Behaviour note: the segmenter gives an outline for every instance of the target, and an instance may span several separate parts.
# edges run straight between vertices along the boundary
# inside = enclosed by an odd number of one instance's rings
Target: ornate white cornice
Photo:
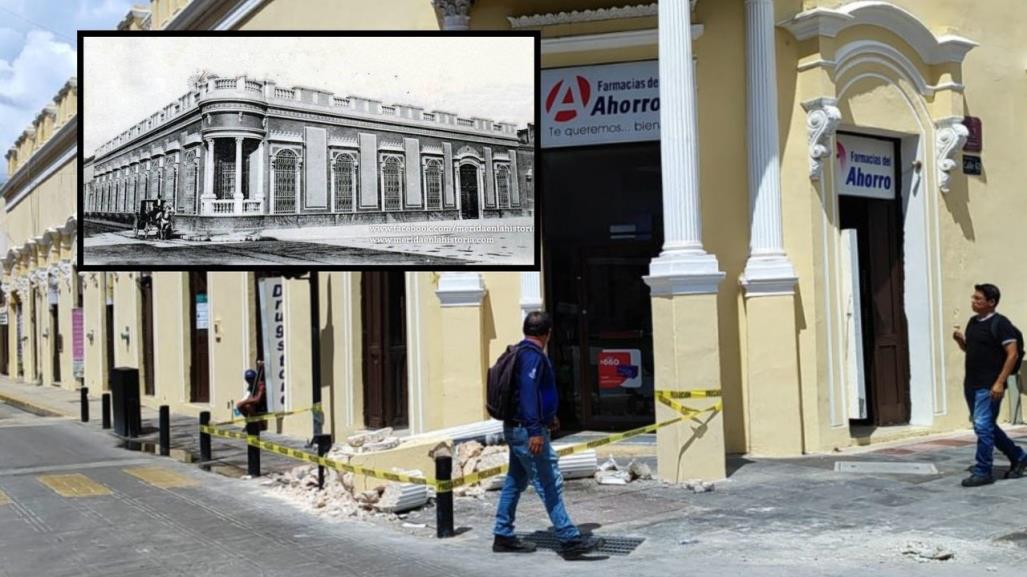
[[[11,296],[12,292],[14,292],[15,288],[14,284],[6,281],[3,281],[0,285],[0,289],[3,292],[5,299],[9,301]]]
[[[424,144],[421,149],[421,154],[436,155],[444,155],[443,150],[441,146],[436,144],[432,144]]]
[[[940,119],[935,121],[935,138],[938,187],[943,194],[950,191],[950,173],[957,165],[956,158],[964,145],[969,135],[969,131],[963,123],[963,117],[952,116]]]
[[[801,41],[820,36],[833,38],[848,28],[861,25],[876,26],[890,31],[906,41],[920,56],[926,64],[962,63],[967,53],[979,44],[968,39],[954,35],[935,35],[924,22],[911,13],[889,2],[874,0],[861,0],[836,8],[817,7],[800,13],[778,25],[788,30],[797,39]]]
[[[682,252],[664,252],[650,262],[650,275],[643,277],[644,282],[650,286],[652,296],[663,297],[691,294],[716,294],[725,274],[719,268],[716,256],[700,251]]]
[[[480,272],[444,272],[440,274],[438,287],[436,294],[440,301],[442,307],[480,306],[486,290]]]
[[[453,157],[457,159],[461,159],[467,157],[472,157],[482,162],[484,159],[477,151],[477,150],[469,146],[463,145],[457,152]]]
[[[31,279],[27,276],[20,276],[14,280],[14,289],[23,300],[27,298],[32,286]]]
[[[607,8],[602,9],[540,14],[515,17],[508,17],[511,27],[516,29],[520,28],[546,26],[607,20],[649,17],[658,16],[658,7],[656,3]]]
[[[331,146],[351,148],[359,148],[359,144],[357,138],[354,136],[337,136],[333,135],[328,141],[328,145]]]
[[[468,17],[471,8],[475,0],[432,0],[433,6],[442,11],[443,15],[449,17],[457,16]]]
[[[824,98],[811,99],[801,104],[807,115],[807,123],[810,163],[810,179],[819,180],[822,174],[824,159],[830,159],[832,149],[830,144],[842,117],[835,98]]]

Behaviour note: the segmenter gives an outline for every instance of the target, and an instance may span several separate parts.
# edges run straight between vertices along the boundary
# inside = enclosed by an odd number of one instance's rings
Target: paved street
[[[426,528],[405,528],[395,521],[330,520],[304,513],[270,495],[260,481],[229,478],[169,459],[119,448],[119,441],[100,429],[96,420],[84,425],[71,417],[37,417],[0,402],[0,576],[239,575],[493,575],[502,571],[545,576],[632,572],[636,576],[697,575],[849,575],[869,569],[879,575],[1022,575],[1027,558],[1027,479],[1004,481],[970,492],[957,486],[973,453],[968,435],[918,439],[891,446],[789,460],[731,460],[731,476],[710,493],[697,494],[654,481],[602,487],[589,480],[568,481],[567,502],[574,521],[597,534],[637,543],[630,554],[597,555],[584,562],[566,562],[545,548],[530,556],[497,556],[488,551],[496,493],[488,493],[484,499],[457,498],[456,523],[464,531],[453,540],[434,539],[434,508],[408,515],[407,523],[426,523]],[[0,399],[17,396],[71,416],[76,414],[75,392],[4,382],[0,384]],[[876,466],[914,463],[937,470],[928,474],[834,471],[838,461]],[[549,527],[536,496],[524,495],[517,528],[526,534]],[[919,559],[906,550],[930,552],[938,548],[955,556],[947,561]],[[1024,443],[1027,428],[1014,431]]]

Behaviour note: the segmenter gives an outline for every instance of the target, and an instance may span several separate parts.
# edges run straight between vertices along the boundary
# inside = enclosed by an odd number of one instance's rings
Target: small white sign
[[[836,177],[838,194],[888,200],[894,199],[896,194],[895,145],[892,141],[857,136],[846,134],[837,134],[836,155],[837,170]]]
[[[206,330],[209,328],[208,307],[207,298],[207,294],[196,294],[196,330]]]
[[[546,148],[660,140],[660,101],[658,60],[639,62],[543,70],[541,74],[541,100],[542,104],[541,147]]]

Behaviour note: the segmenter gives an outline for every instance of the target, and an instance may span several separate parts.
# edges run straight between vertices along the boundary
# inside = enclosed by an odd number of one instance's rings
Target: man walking
[[[516,538],[514,532],[515,514],[520,495],[526,488],[534,472],[538,477],[536,486],[542,489],[540,494],[561,545],[561,553],[566,557],[575,557],[601,547],[603,540],[590,535],[584,536],[571,521],[566,511],[562,496],[563,479],[558,467],[558,458],[550,443],[550,432],[559,428],[557,417],[558,397],[553,369],[544,349],[551,335],[552,321],[547,313],[536,311],[526,314],[523,326],[524,340],[519,343],[513,383],[516,388],[514,407],[515,418],[504,421],[504,435],[510,450],[509,468],[497,507],[493,552],[533,552],[535,545]]]
[[[992,468],[994,447],[998,448],[1012,462],[1005,478],[1021,478],[1027,466],[1027,456],[1023,449],[1014,444],[996,423],[1007,380],[1018,359],[1018,346],[1016,332],[1009,320],[995,311],[1001,296],[998,288],[990,284],[977,284],[971,304],[976,315],[969,320],[964,333],[956,329],[952,337],[966,354],[964,388],[965,397],[972,416],[974,431],[977,437],[976,463],[970,476],[962,481],[963,487],[975,487],[993,483]]]

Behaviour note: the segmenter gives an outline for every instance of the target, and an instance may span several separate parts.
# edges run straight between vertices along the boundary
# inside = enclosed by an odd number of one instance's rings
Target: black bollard
[[[81,422],[89,422],[89,411],[88,388],[86,387],[80,387],[81,399]]]
[[[330,449],[332,444],[332,436],[329,434],[322,434],[314,436],[317,444],[317,453],[319,457],[324,457]],[[319,464],[318,467],[318,486],[319,490],[323,490],[324,486],[324,480],[325,470],[324,466]]]
[[[437,538],[445,538],[454,536],[454,527],[453,494],[452,490],[437,492],[436,498],[437,526]],[[450,481],[452,477],[452,457],[448,455],[439,455],[435,457],[436,471],[436,479],[439,481]]]
[[[211,435],[201,429],[199,436],[201,467],[205,470],[210,470],[209,462],[212,460],[211,443]],[[210,425],[210,411],[201,411],[199,418],[199,422],[201,427]]]
[[[161,456],[170,456],[170,417],[169,406],[162,404],[159,408],[159,443]]]
[[[102,429],[111,429],[111,402],[110,393],[103,393],[101,399],[102,403]]]
[[[250,445],[248,440],[247,445],[248,467],[248,474],[252,477],[260,477],[260,448],[256,446]],[[248,436],[259,438],[261,423],[257,421],[246,423],[246,432]]]

